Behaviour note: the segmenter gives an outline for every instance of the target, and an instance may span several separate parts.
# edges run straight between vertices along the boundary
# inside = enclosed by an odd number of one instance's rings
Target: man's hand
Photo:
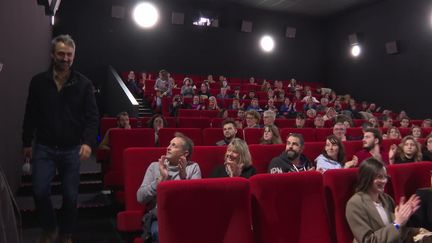
[[[80,160],[86,160],[90,158],[91,152],[92,150],[90,146],[86,144],[82,144],[79,152],[80,158]]]
[[[186,157],[185,156],[181,156],[179,159],[178,167],[179,169],[179,175],[181,179],[186,179],[187,175],[186,171],[187,161]]]
[[[32,147],[24,147],[23,149],[23,153],[26,159],[29,158],[27,159],[32,159]]]
[[[163,154],[159,160],[160,177],[160,181],[164,181],[168,179],[168,169],[166,164],[165,163],[166,158]]]

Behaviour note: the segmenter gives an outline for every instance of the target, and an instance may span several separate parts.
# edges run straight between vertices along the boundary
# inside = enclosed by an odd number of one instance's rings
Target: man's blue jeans
[[[51,201],[51,186],[50,184],[56,173],[57,168],[61,181],[61,189],[63,198],[62,207],[59,217],[59,234],[71,234],[76,223],[78,211],[77,204],[80,176],[80,163],[79,152],[80,146],[75,146],[68,148],[58,148],[37,144],[34,148],[32,163],[33,167],[32,172],[33,190],[36,207],[38,211],[43,230],[50,232],[56,231],[57,225],[57,219]]]

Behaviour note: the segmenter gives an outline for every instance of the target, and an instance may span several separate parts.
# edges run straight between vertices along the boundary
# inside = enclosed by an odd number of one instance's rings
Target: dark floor
[[[83,193],[80,186],[79,205],[79,210],[78,223],[75,232],[72,237],[74,243],[110,243],[125,242],[124,237],[117,232],[115,218],[118,211],[120,210],[118,206],[114,206],[110,198],[110,195],[94,186],[95,179],[93,179],[90,189],[86,189]],[[31,195],[25,192],[18,195],[16,199],[21,209],[23,224],[23,237],[24,243],[35,243],[41,231],[38,224],[37,214],[34,208],[34,203]],[[100,172],[100,165],[95,162],[95,158],[93,157],[89,160],[81,163],[81,173],[96,172]],[[54,208],[59,209],[61,205],[61,196],[53,192],[52,200]]]

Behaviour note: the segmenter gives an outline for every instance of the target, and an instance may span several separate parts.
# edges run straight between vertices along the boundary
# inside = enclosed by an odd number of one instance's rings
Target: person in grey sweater
[[[156,203],[157,187],[161,182],[171,180],[178,180],[201,179],[201,172],[198,164],[189,160],[193,151],[193,143],[191,139],[180,133],[176,133],[174,138],[170,142],[165,155],[162,155],[158,161],[151,163],[146,172],[142,183],[137,192],[137,201],[143,204],[146,204],[150,210],[149,213],[152,214],[150,223],[149,224],[150,229],[147,231],[154,242],[158,242],[158,233],[156,209]],[[144,217],[144,223],[146,220]],[[147,237],[144,234],[143,237]]]

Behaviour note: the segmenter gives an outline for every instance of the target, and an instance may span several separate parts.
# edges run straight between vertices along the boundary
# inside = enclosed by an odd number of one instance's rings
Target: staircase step
[[[88,180],[84,181],[81,181],[79,187],[79,192],[82,193],[89,193],[103,190],[104,188],[102,181],[103,180]],[[26,182],[21,184],[21,186],[18,191],[18,196],[31,196],[33,192],[32,189],[32,183],[30,182]],[[62,190],[60,181],[53,181],[51,184],[51,194],[54,195],[60,195]]]

